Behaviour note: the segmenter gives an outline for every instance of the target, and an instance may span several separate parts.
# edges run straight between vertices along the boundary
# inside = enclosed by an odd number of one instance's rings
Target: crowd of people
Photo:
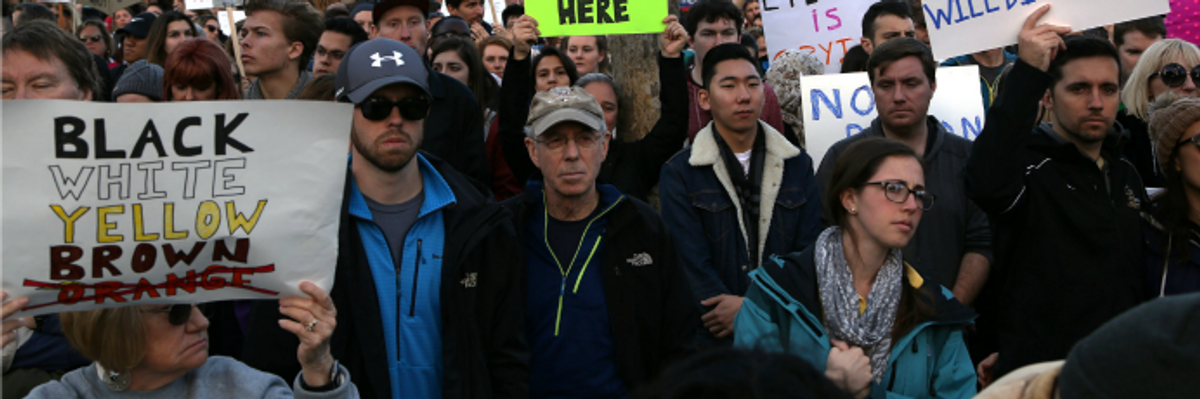
[[[836,142],[819,160],[809,156],[805,136],[832,134],[804,128],[800,76],[822,74],[826,65],[803,51],[768,49],[757,0],[700,0],[663,20],[656,57],[659,117],[648,131],[632,131],[622,86],[647,84],[613,78],[621,63],[606,36],[544,37],[520,0],[510,0],[495,25],[486,22],[480,0],[436,0],[332,3],[322,12],[303,0],[246,0],[235,38],[226,35],[212,10],[188,10],[181,1],[138,4],[83,20],[72,33],[59,27],[56,12],[39,3],[4,4],[3,100],[47,99],[124,102],[284,100],[326,101],[353,104],[345,189],[328,195],[343,199],[331,291],[303,282],[305,296],[181,305],[139,305],[15,318],[29,301],[2,293],[3,397],[62,398],[781,398],[1073,398],[1194,397],[1200,388],[1200,198],[1200,47],[1170,35],[1162,15],[1085,31],[1043,22],[1045,4],[1023,22],[1015,45],[935,61],[919,0],[881,0],[865,11],[861,42],[843,59],[842,72],[866,71],[878,116],[865,130]],[[977,65],[982,100],[987,122],[973,141],[948,131],[929,107],[938,90],[938,67]]]

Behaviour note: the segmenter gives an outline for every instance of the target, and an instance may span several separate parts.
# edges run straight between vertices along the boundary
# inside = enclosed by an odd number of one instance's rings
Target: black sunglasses
[[[1172,88],[1177,88],[1184,85],[1189,75],[1194,83],[1200,84],[1200,64],[1189,71],[1183,66],[1177,63],[1171,63],[1164,66],[1160,71],[1152,73],[1150,76],[1151,80],[1156,76],[1160,77],[1165,85]]]
[[[359,104],[363,115],[366,119],[374,121],[380,121],[385,119],[390,115],[393,108],[397,108],[401,116],[406,120],[413,121],[422,120],[427,116],[430,106],[429,100],[421,98],[411,98],[393,102],[378,98],[371,98]]]
[[[193,307],[198,306],[193,304],[181,304],[177,305],[171,305],[166,308],[158,308],[151,310],[143,310],[144,312],[157,313],[167,313],[169,323],[174,326],[181,326],[187,323],[191,316],[192,310]],[[205,309],[201,306],[202,311]],[[207,313],[205,317],[209,316]]]
[[[205,29],[209,32],[214,32],[214,33],[219,29],[217,26],[209,25],[205,25]]]

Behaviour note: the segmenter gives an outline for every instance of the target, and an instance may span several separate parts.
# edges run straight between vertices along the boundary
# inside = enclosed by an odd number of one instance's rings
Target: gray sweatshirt
[[[131,391],[115,392],[107,388],[98,376],[95,364],[67,373],[58,381],[52,381],[35,388],[26,398],[45,399],[158,398],[168,399],[241,398],[285,399],[289,398],[312,399],[359,399],[357,388],[351,383],[347,370],[339,365],[339,372],[346,376],[344,384],[331,391],[316,393],[302,389],[299,374],[293,384],[294,390],[288,387],[285,381],[277,376],[254,369],[234,359],[221,356],[213,356],[203,366],[154,391]]]

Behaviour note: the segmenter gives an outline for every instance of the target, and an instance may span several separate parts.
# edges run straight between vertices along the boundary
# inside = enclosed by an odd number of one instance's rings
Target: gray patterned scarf
[[[855,288],[853,277],[843,252],[842,231],[839,227],[830,227],[821,234],[816,243],[815,252],[816,270],[824,317],[824,325],[831,338],[846,341],[849,345],[861,347],[869,357],[875,382],[880,383],[884,375],[889,361],[891,345],[891,334],[902,291],[902,258],[900,249],[891,249],[868,295],[866,312],[859,316],[858,294]]]

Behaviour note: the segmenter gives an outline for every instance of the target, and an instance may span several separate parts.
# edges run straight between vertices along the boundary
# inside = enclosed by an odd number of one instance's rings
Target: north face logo
[[[394,61],[397,67],[404,65],[403,54],[398,51],[393,51],[393,56],[382,56],[377,52],[371,55],[370,57],[373,61],[371,66],[377,68],[381,67],[382,61]]]
[[[473,272],[466,274],[465,278],[460,281],[460,284],[464,285],[465,288],[472,288],[476,287],[477,283],[477,273]]]
[[[626,260],[628,263],[635,267],[642,267],[652,265],[653,261],[651,256],[647,253],[644,252],[635,254],[632,258]]]

